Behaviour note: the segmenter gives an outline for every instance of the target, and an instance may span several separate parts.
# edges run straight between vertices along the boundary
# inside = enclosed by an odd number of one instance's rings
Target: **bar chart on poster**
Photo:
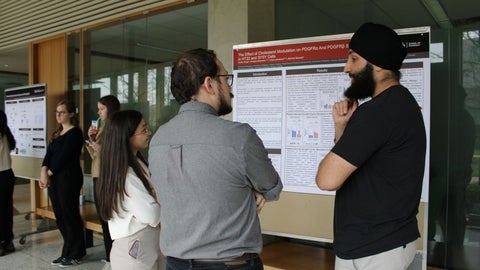
[[[17,147],[12,153],[12,164],[14,172],[18,176],[28,178],[38,178],[41,162],[46,152],[46,84],[35,84],[26,86],[11,88],[5,90],[5,112],[7,116],[9,126],[17,142]]]
[[[233,46],[233,73],[235,77],[233,88],[233,120],[248,123],[255,129],[269,152],[269,156],[282,179],[284,190],[279,201],[268,205],[262,212],[261,216],[263,231],[329,241],[333,239],[333,216],[334,192],[320,190],[315,183],[315,175],[320,162],[333,146],[334,128],[331,113],[334,102],[343,99],[343,93],[350,85],[350,78],[343,70],[349,51],[348,45],[352,34],[335,35],[245,44]],[[430,104],[430,60],[429,56],[430,30],[427,26],[396,30],[400,35],[408,53],[401,69],[402,76],[401,83],[411,91],[421,108],[429,137]],[[426,168],[421,202],[428,201],[428,170]],[[426,164],[430,161],[427,155]]]

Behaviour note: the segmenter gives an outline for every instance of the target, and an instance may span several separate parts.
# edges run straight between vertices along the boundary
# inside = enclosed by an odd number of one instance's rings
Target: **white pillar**
[[[223,63],[228,72],[232,72],[233,45],[272,40],[275,38],[275,0],[208,0],[208,48],[215,51],[219,60]],[[231,119],[231,115],[226,117]]]
[[[212,49],[216,52],[218,57],[224,64],[227,69],[231,72],[232,68],[232,49],[233,45],[254,42],[274,40],[274,0],[208,0],[208,48]]]

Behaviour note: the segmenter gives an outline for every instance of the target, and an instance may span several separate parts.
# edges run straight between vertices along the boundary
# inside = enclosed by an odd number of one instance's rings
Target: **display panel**
[[[8,124],[17,143],[16,149],[12,152],[12,156],[25,157],[43,158],[46,152],[46,84],[38,84],[34,85],[5,89],[5,111],[8,120]]]

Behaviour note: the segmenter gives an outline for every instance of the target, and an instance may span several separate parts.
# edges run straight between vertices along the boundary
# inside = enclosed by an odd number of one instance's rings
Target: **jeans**
[[[263,270],[263,263],[259,257],[252,259],[246,260],[245,264],[235,265],[227,265],[221,262],[197,262],[194,260],[184,259],[180,259],[172,257],[167,257],[166,264],[166,270],[228,270],[232,269],[237,270]]]

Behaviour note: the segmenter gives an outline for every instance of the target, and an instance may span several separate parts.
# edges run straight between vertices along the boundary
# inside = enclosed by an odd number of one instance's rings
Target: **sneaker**
[[[65,258],[65,260],[58,266],[63,267],[69,267],[79,265],[81,263],[80,260],[75,259]]]
[[[63,263],[64,262],[66,258],[64,257],[60,257],[56,259],[51,262],[51,265],[59,265]]]

